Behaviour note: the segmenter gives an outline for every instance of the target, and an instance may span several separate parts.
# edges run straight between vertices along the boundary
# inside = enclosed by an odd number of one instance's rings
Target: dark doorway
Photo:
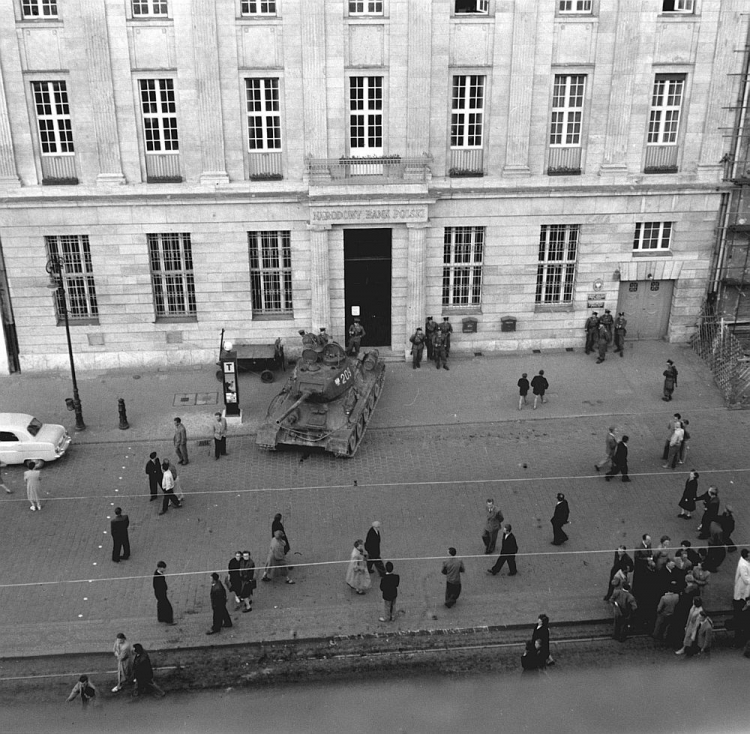
[[[346,333],[353,322],[352,307],[359,307],[359,315],[366,334],[362,342],[363,346],[391,346],[391,229],[352,229],[344,231],[345,305],[346,310],[345,321]]]

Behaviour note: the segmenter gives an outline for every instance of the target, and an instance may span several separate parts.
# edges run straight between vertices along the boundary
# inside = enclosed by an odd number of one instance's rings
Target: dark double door
[[[345,328],[348,335],[349,326],[354,322],[353,309],[359,308],[359,319],[367,334],[361,344],[367,346],[391,347],[391,229],[344,229],[344,240],[345,309],[346,307]]]

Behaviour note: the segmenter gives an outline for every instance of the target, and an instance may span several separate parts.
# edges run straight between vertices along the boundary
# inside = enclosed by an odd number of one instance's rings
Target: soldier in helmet
[[[435,356],[435,360],[437,369],[442,368],[446,370],[450,370],[447,364],[446,335],[440,330],[435,331],[435,338],[433,347]]]
[[[614,343],[615,347],[614,352],[620,354],[620,357],[624,357],[624,344],[626,333],[627,320],[626,320],[624,312],[619,312],[614,324]]]
[[[359,317],[354,317],[354,321],[348,330],[349,340],[347,346],[347,354],[354,356],[358,356],[362,339],[366,334],[365,330],[361,325]]]
[[[599,321],[598,314],[595,310],[590,317],[586,320],[585,325],[586,338],[585,347],[585,353],[590,354],[596,347],[597,336]]]
[[[437,323],[432,316],[428,316],[425,325],[424,333],[425,333],[427,353],[427,360],[434,360],[434,338],[438,327]]]
[[[421,327],[417,327],[416,331],[409,339],[412,345],[411,352],[413,359],[413,370],[421,367],[422,356],[426,338]]]
[[[453,332],[453,328],[449,321],[449,317],[444,315],[442,323],[438,325],[438,329],[444,337],[445,341],[445,352],[447,358],[450,354],[451,338],[451,333]]]

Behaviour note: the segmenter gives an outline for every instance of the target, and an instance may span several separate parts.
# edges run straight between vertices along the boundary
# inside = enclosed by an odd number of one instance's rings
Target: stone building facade
[[[0,289],[6,350],[0,350],[0,371],[54,369],[68,365],[61,306],[44,269],[51,255],[63,259],[73,349],[81,369],[215,362],[222,328],[233,342],[270,343],[281,335],[293,353],[298,330],[323,327],[340,341],[358,314],[370,343],[403,357],[411,332],[429,316],[451,318],[454,350],[473,352],[581,347],[590,310],[626,311],[630,337],[684,341],[695,327],[715,246],[729,108],[734,98],[748,18],[743,0],[23,0],[0,0]]]

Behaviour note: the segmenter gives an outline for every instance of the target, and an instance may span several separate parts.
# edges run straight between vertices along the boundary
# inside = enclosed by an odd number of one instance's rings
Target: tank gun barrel
[[[279,427],[284,419],[285,419],[302,403],[312,394],[310,391],[303,391],[298,399],[274,421]]]

